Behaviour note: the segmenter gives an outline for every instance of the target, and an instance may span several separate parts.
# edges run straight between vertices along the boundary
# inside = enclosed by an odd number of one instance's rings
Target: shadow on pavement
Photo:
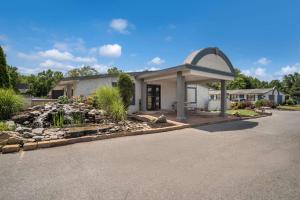
[[[228,122],[218,124],[214,124],[210,125],[195,127],[195,128],[199,130],[202,130],[210,132],[230,131],[239,130],[248,129],[256,127],[258,124],[258,122],[247,121],[243,121],[244,120],[240,121]]]

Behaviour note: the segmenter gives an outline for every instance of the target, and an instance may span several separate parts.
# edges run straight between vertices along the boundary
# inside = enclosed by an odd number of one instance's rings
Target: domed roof
[[[222,51],[215,47],[207,47],[209,48],[204,48],[194,51],[188,55],[184,61],[184,64],[187,64],[201,67],[210,68],[214,70],[216,70],[234,73],[234,69],[230,61],[227,57]]]

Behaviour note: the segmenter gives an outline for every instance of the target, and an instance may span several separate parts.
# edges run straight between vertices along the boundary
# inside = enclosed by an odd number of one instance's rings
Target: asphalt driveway
[[[0,199],[60,199],[118,199],[122,200],[129,199],[143,200],[148,199],[179,199],[198,199],[300,199],[300,112],[277,111],[270,117],[200,127],[149,135],[144,135],[76,144],[67,146],[12,154],[0,155]]]

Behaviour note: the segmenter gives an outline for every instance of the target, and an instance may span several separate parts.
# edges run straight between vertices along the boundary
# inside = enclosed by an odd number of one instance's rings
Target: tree
[[[134,83],[130,76],[128,74],[122,73],[119,76],[118,82],[118,86],[122,100],[126,110],[127,110],[132,100],[134,93]]]
[[[38,73],[38,75],[30,75],[27,79],[29,86],[29,93],[33,95],[38,97],[47,96],[49,92],[57,83],[63,76],[64,75],[60,72],[53,72],[52,70],[49,70]]]
[[[0,47],[0,88],[9,88],[10,86],[9,76],[7,70],[7,65],[5,55],[3,50],[1,46]]]
[[[286,93],[293,98],[298,99],[300,99],[300,74],[296,72],[297,73],[286,75],[284,77],[282,83],[284,92]]]
[[[107,72],[108,74],[112,75],[116,75],[116,76],[120,74],[121,72],[122,74],[122,70],[120,70],[116,67],[112,67],[108,69]]]
[[[16,67],[11,66],[7,66],[7,71],[8,73],[11,86],[15,91],[18,91],[17,85],[19,82],[19,77],[18,68]]]
[[[96,69],[89,66],[83,66],[85,67],[73,69],[67,72],[67,76],[69,77],[73,77],[88,76],[100,74],[99,73]]]

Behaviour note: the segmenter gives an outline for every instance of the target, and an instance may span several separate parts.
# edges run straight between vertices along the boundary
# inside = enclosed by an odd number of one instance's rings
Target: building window
[[[112,87],[117,87],[117,82],[112,82]]]
[[[239,97],[240,99],[244,99],[244,97],[245,99],[244,94],[240,94]]]
[[[259,100],[263,99],[263,95],[258,95],[258,100]]]
[[[210,99],[213,100],[214,100],[214,95],[210,95]]]
[[[269,95],[269,99],[270,101],[274,101],[275,97],[274,99],[274,95]]]
[[[248,94],[247,97],[247,101],[255,101],[255,95],[253,94]]]

